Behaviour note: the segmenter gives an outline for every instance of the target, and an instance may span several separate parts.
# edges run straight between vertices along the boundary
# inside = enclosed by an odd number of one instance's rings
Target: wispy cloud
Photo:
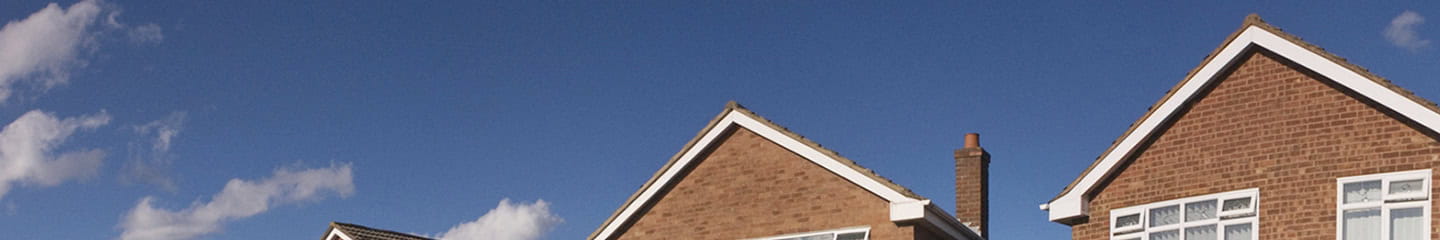
[[[1429,46],[1431,41],[1427,39],[1422,39],[1416,29],[1417,26],[1423,24],[1425,20],[1423,16],[1413,11],[1407,10],[1393,19],[1383,33],[1384,37],[1393,44],[1399,47],[1413,51],[1417,51]]]
[[[156,43],[161,42],[164,38],[162,27],[152,23],[148,24],[140,25],[129,30],[127,34],[130,40],[137,43]]]
[[[77,131],[93,129],[106,124],[110,121],[110,116],[103,111],[92,115],[61,119],[55,117],[48,113],[36,110],[26,113],[0,131],[0,199],[11,189],[18,185],[32,184],[39,186],[53,186],[68,180],[94,175],[105,155],[104,151],[95,149],[66,152],[54,155],[55,150]]]
[[[509,199],[503,199],[496,208],[491,210],[474,221],[462,223],[441,234],[438,238],[442,240],[500,239],[521,240],[531,240],[538,239],[555,226],[564,221],[560,217],[550,212],[549,203],[542,200],[538,200],[532,203],[526,203],[512,204]]]
[[[333,194],[342,197],[347,197],[355,192],[350,164],[333,164],[329,167],[295,171],[287,169],[276,170],[272,176],[256,181],[249,181],[238,179],[231,179],[221,191],[210,198],[209,202],[194,202],[188,208],[177,210],[168,210],[154,207],[154,197],[144,197],[125,217],[120,226],[123,230],[120,240],[176,240],[193,239],[222,230],[225,223],[263,213],[274,206],[309,201],[317,201]]]
[[[12,94],[12,89],[16,83],[27,79],[39,84],[38,88],[43,89],[66,83],[68,79],[67,70],[78,63],[76,57],[80,48],[90,42],[90,28],[95,24],[97,16],[102,10],[102,6],[94,1],[82,1],[65,8],[53,3],[21,20],[8,22],[0,30],[0,103],[5,102]]]
[[[149,184],[173,191],[176,187],[168,170],[173,163],[175,157],[169,152],[174,139],[178,137],[184,127],[187,117],[186,112],[174,112],[161,119],[133,127],[134,132],[144,138],[140,141],[130,143],[130,158],[123,167],[121,178],[122,182]]]

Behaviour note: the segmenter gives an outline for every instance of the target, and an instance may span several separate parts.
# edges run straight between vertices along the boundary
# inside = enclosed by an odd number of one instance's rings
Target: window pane
[[[789,238],[779,239],[780,240],[835,240],[835,234],[831,233],[825,233],[821,234],[805,236]]]
[[[1228,211],[1249,208],[1251,204],[1251,197],[1242,198],[1225,200],[1222,206],[1222,211]]]
[[[1380,209],[1362,209],[1360,210],[1349,210],[1344,212],[1343,221],[1343,240],[1358,240],[1379,239],[1381,234],[1380,229]]]
[[[864,240],[865,238],[865,232],[858,232],[854,233],[850,233],[840,234],[836,237],[836,240]]]
[[[1185,240],[1216,240],[1216,234],[1215,230],[1216,226],[1214,225],[1210,225],[1206,226],[1203,226],[1187,228],[1185,230]]]
[[[1426,239],[1426,227],[1424,223],[1422,208],[1408,208],[1404,209],[1395,209],[1391,210],[1390,219],[1391,228],[1390,233],[1392,240],[1415,240]]]
[[[1215,207],[1216,203],[1214,200],[1208,200],[1206,201],[1189,203],[1185,205],[1185,221],[1189,222],[1191,221],[1211,219],[1216,218],[1216,211]]]
[[[1380,200],[1380,196],[1381,182],[1378,180],[1371,181],[1350,183],[1344,184],[1344,203],[1352,203],[1378,201]]]
[[[1148,236],[1150,240],[1179,240],[1179,230],[1173,230],[1169,231],[1152,233]]]
[[[1173,205],[1167,207],[1155,208],[1150,210],[1150,222],[1149,226],[1154,227],[1178,223],[1180,219],[1179,212],[1179,205]]]
[[[1118,228],[1138,225],[1140,220],[1139,214],[1134,214],[1130,215],[1122,216],[1116,218],[1115,228]]]
[[[1417,179],[1418,180],[1396,181],[1392,181],[1390,184],[1389,194],[1396,194],[1413,193],[1418,192],[1423,190],[1423,180]]]
[[[1243,224],[1237,224],[1225,226],[1224,240],[1252,240],[1252,227],[1248,222]]]

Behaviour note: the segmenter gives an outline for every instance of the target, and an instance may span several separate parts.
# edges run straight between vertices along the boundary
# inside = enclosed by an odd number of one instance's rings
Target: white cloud
[[[507,199],[503,199],[496,208],[491,210],[474,221],[462,223],[441,234],[437,239],[448,240],[493,239],[526,240],[539,239],[546,232],[563,221],[560,217],[551,213],[549,209],[549,203],[542,200],[527,204],[525,203],[513,204]]]
[[[114,4],[105,3],[98,0],[84,0],[65,7],[52,3],[23,19],[8,21],[0,30],[0,103],[5,103],[14,95],[21,84],[27,85],[26,89],[33,89],[43,91],[69,82],[69,69],[84,65],[84,60],[78,56],[87,49],[94,50],[99,46],[94,39],[106,30],[122,31],[133,43],[154,43],[163,40],[162,28],[155,24],[146,24],[131,28],[127,27],[116,19],[120,12]],[[94,27],[101,21],[108,29]],[[103,12],[109,12],[103,21],[99,19]]]
[[[1387,28],[1383,32],[1384,37],[1394,45],[1414,51],[1428,47],[1431,41],[1420,37],[1415,27],[1424,23],[1424,17],[1413,11],[1407,10],[1393,19]]]
[[[138,43],[157,43],[163,41],[164,37],[162,28],[155,24],[151,23],[138,26],[129,30],[128,35],[131,41]]]
[[[137,126],[134,128],[136,132],[143,135],[154,134],[156,136],[152,144],[152,150],[159,152],[168,152],[172,142],[172,139],[178,135],[188,115],[184,112],[173,112],[162,119],[156,120],[143,125]]]
[[[5,102],[12,94],[13,85],[27,79],[39,84],[38,88],[42,90],[68,82],[67,69],[77,64],[76,56],[80,48],[89,42],[90,36],[89,30],[102,10],[101,5],[92,0],[77,2],[68,8],[63,8],[53,3],[21,20],[8,22],[0,30],[0,103]]]
[[[121,181],[155,185],[165,189],[173,191],[176,187],[169,173],[169,168],[173,162],[174,156],[169,152],[173,140],[181,133],[187,116],[186,112],[173,112],[164,118],[141,125],[132,127],[135,133],[144,137],[144,141],[132,142],[130,146],[130,159],[123,167]]]
[[[272,176],[258,181],[249,181],[232,178],[220,192],[211,197],[209,203],[194,202],[187,208],[173,211],[154,207],[154,197],[145,197],[126,215],[122,224],[123,232],[120,239],[171,240],[196,239],[204,235],[221,231],[223,223],[260,214],[274,206],[309,201],[318,201],[333,193],[343,198],[353,194],[354,188],[350,164],[333,164],[329,167],[295,171],[284,169],[276,170]]]
[[[86,177],[94,175],[105,155],[103,150],[86,150],[67,152],[52,156],[57,147],[78,130],[90,130],[106,124],[110,121],[109,115],[103,112],[87,116],[59,119],[48,113],[36,110],[26,113],[0,131],[0,199],[17,184],[32,184],[40,186],[52,186],[71,179]]]

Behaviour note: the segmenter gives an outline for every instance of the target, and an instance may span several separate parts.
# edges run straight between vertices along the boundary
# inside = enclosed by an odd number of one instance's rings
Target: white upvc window
[[[1429,240],[1431,202],[1430,197],[1431,169],[1418,170],[1337,178],[1337,219],[1336,224],[1337,240]]]
[[[752,239],[753,240],[868,240],[869,226],[863,227],[856,227],[840,229],[836,229],[813,232],[790,234]]]
[[[1164,201],[1116,209],[1110,212],[1111,240],[1257,240],[1259,195],[1258,188],[1247,189]]]

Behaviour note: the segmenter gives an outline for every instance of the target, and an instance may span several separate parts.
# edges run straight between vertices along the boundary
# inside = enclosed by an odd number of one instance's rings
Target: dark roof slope
[[[360,225],[337,222],[331,222],[330,228],[339,230],[354,240],[434,240],[430,238],[423,237],[402,233],[386,230],[372,228]],[[331,231],[326,231],[327,238]],[[321,239],[324,240],[330,239]]]

